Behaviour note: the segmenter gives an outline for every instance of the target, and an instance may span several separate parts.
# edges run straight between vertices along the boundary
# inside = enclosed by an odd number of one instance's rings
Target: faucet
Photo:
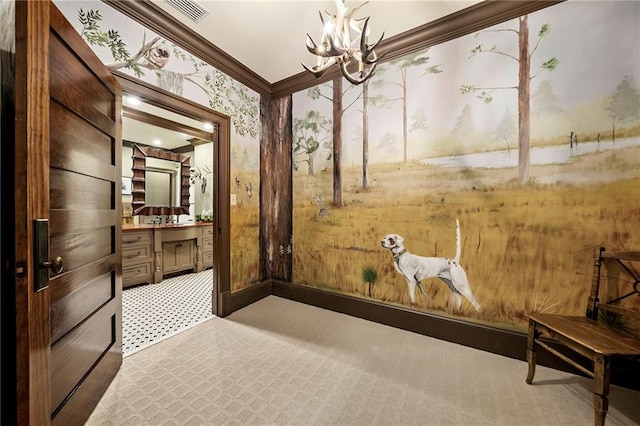
[[[156,216],[156,218],[150,222],[152,223],[150,224],[162,224],[162,220],[160,216]]]
[[[171,216],[167,216],[165,220],[165,224],[174,224],[177,222],[173,219],[169,217]]]

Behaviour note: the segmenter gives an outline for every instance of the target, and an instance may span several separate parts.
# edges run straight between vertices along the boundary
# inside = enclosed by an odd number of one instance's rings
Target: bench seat
[[[536,313],[527,314],[529,322],[527,341],[527,350],[528,372],[526,383],[531,384],[534,378],[538,346],[542,347],[593,379],[594,409],[594,425],[603,426],[608,409],[608,399],[612,359],[619,358],[640,359],[640,337],[629,330],[615,325],[625,325],[637,324],[640,320],[639,304],[632,299],[640,295],[640,275],[636,271],[640,269],[640,252],[607,252],[600,246],[594,255],[594,268],[587,308],[585,316],[571,316]],[[574,354],[559,350],[559,344],[588,359],[588,365],[573,358]],[[610,318],[619,324],[609,324],[599,320],[599,312],[608,312]],[[601,269],[604,266],[608,272],[603,276]],[[601,281],[605,282],[605,287],[601,289]],[[623,306],[622,301],[631,302]],[[622,274],[626,275],[625,279],[621,279]]]
[[[608,356],[634,356],[640,354],[640,338],[631,333],[619,328],[615,328],[583,316],[566,316],[536,313],[527,315],[529,319],[548,329],[548,333],[557,334],[593,352]],[[552,334],[551,338],[555,338]]]

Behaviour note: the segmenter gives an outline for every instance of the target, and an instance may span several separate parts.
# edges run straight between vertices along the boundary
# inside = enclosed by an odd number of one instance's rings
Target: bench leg
[[[610,378],[610,357],[597,356],[594,361],[594,409],[595,419],[594,424],[597,426],[604,426],[605,422],[605,418],[608,410],[608,398]]]
[[[536,359],[535,336],[535,322],[530,318],[529,323],[527,342],[527,352],[528,370],[528,374],[526,380],[526,384],[531,384],[535,373]]]

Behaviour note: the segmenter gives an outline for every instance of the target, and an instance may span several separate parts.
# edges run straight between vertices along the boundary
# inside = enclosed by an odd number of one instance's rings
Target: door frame
[[[15,148],[15,184],[14,197],[15,231],[14,256],[16,327],[17,424],[49,424],[51,419],[50,382],[50,327],[49,320],[50,290],[46,288],[38,292],[34,291],[34,239],[33,220],[49,218],[49,131],[50,127],[49,104],[49,62],[50,2],[15,1],[15,8]]]
[[[222,317],[231,314],[230,293],[231,284],[230,261],[230,135],[231,124],[230,117],[207,107],[135,78],[119,71],[111,71],[122,88],[122,93],[136,96],[146,103],[196,120],[211,122],[218,130],[218,142],[214,144],[213,154],[214,176],[214,201],[213,205],[214,213],[214,279],[212,295],[212,314]]]

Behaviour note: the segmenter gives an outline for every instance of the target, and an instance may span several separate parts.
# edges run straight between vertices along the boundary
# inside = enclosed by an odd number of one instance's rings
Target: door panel
[[[78,280],[79,288],[64,295],[63,291],[52,291],[51,300],[51,339],[52,345],[56,343],[58,339],[68,332],[85,318],[95,311],[102,305],[112,299],[115,295],[113,272],[115,265],[111,265],[109,272],[92,280],[93,274],[88,279],[82,279]],[[67,288],[68,284],[61,282],[57,282],[55,286],[55,290],[59,288],[63,290]],[[83,269],[78,267],[74,272]]]
[[[58,256],[65,252],[64,261],[66,269],[70,271],[78,267],[108,255],[114,252],[114,245],[112,241],[112,228],[116,226],[98,228],[95,230],[85,230],[55,234],[51,235],[50,242],[50,248],[52,256]]]
[[[111,314],[115,306],[110,306],[109,309],[101,309],[67,335],[52,347],[51,356],[52,378],[52,407],[59,407],[67,397],[81,381],[83,377],[101,357],[108,348],[115,343],[115,337],[112,331],[115,314]],[[109,304],[113,305],[114,301]]]
[[[112,201],[109,197],[113,191],[113,182],[63,169],[52,168],[50,172],[51,182],[51,209],[70,210],[82,209],[82,211],[97,209],[101,209],[112,210]],[[84,226],[81,222],[78,226]]]
[[[51,4],[50,18],[51,30],[49,42],[50,84],[50,173],[50,257],[63,256],[65,268],[63,273],[50,279],[51,397],[52,424],[83,424],[117,370],[122,361],[121,344],[121,204],[120,183],[121,167],[120,114],[121,106],[119,86],[56,8]]]

